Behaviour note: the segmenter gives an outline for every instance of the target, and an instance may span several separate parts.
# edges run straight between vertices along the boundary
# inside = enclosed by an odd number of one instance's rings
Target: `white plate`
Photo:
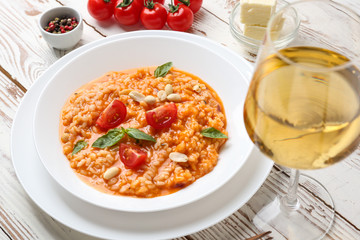
[[[66,63],[57,73],[52,76],[42,92],[36,107],[34,122],[34,133],[35,145],[41,160],[52,177],[69,192],[83,200],[102,207],[114,210],[137,212],[144,212],[165,210],[185,205],[204,197],[221,187],[238,171],[248,158],[253,146],[247,135],[242,118],[243,104],[247,91],[250,72],[249,64],[245,61],[235,64],[223,54],[226,48],[203,37],[187,38],[188,34],[167,31],[167,35],[139,35],[103,42],[95,47],[78,54]],[[152,198],[135,198],[112,195],[98,191],[81,181],[70,166],[69,162],[63,153],[59,137],[60,112],[65,102],[78,88],[110,71],[123,70],[139,67],[160,65],[171,60],[175,67],[182,69],[198,76],[216,90],[222,100],[227,117],[227,130],[230,138],[220,152],[218,164],[212,171],[189,186],[173,194]]]
[[[33,118],[36,102],[47,81],[57,69],[79,53],[104,42],[132,36],[151,35],[166,35],[172,33],[164,31],[140,31],[109,37],[103,40],[91,43],[72,52],[61,58],[46,71],[33,85],[28,91],[21,103],[13,123],[11,141],[11,151],[14,167],[19,180],[30,198],[44,211],[61,223],[76,230],[95,237],[110,239],[162,239],[179,237],[199,231],[217,223],[228,216],[241,207],[250,199],[265,180],[272,167],[272,162],[264,157],[257,151],[253,151],[249,159],[235,176],[221,188],[209,195],[205,198],[182,207],[164,211],[144,213],[135,213],[112,211],[89,204],[74,197],[57,184],[47,172],[37,154],[33,140],[32,123],[28,120]],[[247,64],[239,57],[230,51],[223,49],[221,54],[235,64]],[[183,35],[188,39],[197,39],[196,35]],[[247,72],[251,71],[249,65]],[[213,43],[209,42],[209,48]]]

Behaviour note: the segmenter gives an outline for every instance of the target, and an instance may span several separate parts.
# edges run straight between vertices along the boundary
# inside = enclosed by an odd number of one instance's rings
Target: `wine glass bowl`
[[[272,199],[266,198],[253,209],[250,217],[259,228],[265,231],[275,229],[288,239],[320,239],[329,230],[334,218],[334,205],[331,197],[324,187],[315,180],[308,177],[300,177],[299,169],[315,169],[327,167],[345,158],[358,146],[360,139],[360,70],[360,44],[358,40],[360,36],[360,17],[349,8],[329,0],[304,0],[287,5],[276,13],[269,22],[264,40],[256,64],[256,68],[247,95],[244,108],[244,121],[249,137],[260,150],[277,164],[291,168],[288,193],[284,196],[276,196]],[[328,209],[330,213],[321,220],[324,227],[320,228],[308,220],[312,214],[304,211],[303,197],[297,196],[297,188],[299,181],[304,181],[318,190],[316,198],[319,199],[313,207],[315,212],[319,209]],[[282,18],[289,19],[295,10],[300,21],[295,38],[285,46],[276,45],[277,36],[271,33]],[[279,37],[290,29],[284,28],[280,30]],[[343,22],[348,23],[345,29]]]
[[[291,64],[284,66],[284,61],[274,54],[260,62],[258,68],[263,70],[271,66],[270,70],[256,72],[248,96],[245,111],[245,121],[250,137],[260,148],[264,152],[277,163],[284,166],[300,169],[313,169],[326,167],[340,160],[353,151],[359,142],[360,121],[359,112],[360,104],[358,94],[359,90],[358,81],[359,71],[353,67],[337,70],[330,69],[347,62],[348,60],[335,52],[313,47],[291,47],[278,51],[282,56],[291,59],[295,56],[309,62],[314,62],[313,55],[325,62],[320,65],[327,65],[317,69],[308,67]],[[278,70],[272,71],[275,65]]]

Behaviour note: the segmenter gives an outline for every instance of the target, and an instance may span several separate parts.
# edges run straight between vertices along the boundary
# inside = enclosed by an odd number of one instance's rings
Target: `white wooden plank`
[[[3,231],[1,230],[3,229],[0,225],[0,239],[5,240],[11,240],[11,238]]]
[[[37,21],[40,13],[49,8],[61,5],[54,0],[49,2],[40,1],[32,3],[20,0],[14,1],[0,1],[0,8],[0,64],[5,70],[11,74],[12,78],[18,81],[27,88],[54,62],[67,52],[55,50],[48,45],[42,37],[37,25]],[[85,25],[82,39],[77,47],[103,37],[94,31],[91,27]]]
[[[252,224],[247,220],[247,213],[249,212],[249,208],[253,208],[258,200],[257,196],[254,196],[246,205],[230,216],[219,223],[209,228],[188,236],[189,238],[195,240],[214,239],[244,239],[259,233]],[[340,239],[353,240],[360,239],[360,233],[358,229],[350,224],[341,216],[336,216],[334,224],[330,232],[326,235],[324,239]],[[261,190],[263,192],[267,192],[267,194],[271,194],[274,189],[281,187],[282,191],[285,192],[287,187],[285,183],[280,185],[276,182],[268,179],[263,186]],[[273,232],[270,236],[277,240],[282,240],[283,238],[273,230]],[[300,190],[300,195],[304,198],[307,191]],[[317,218],[321,216],[312,213],[312,217]],[[307,201],[310,207],[313,201]],[[319,221],[317,219],[313,222]]]
[[[31,2],[19,0],[0,2],[3,10],[0,14],[0,37],[0,64],[16,79],[28,87],[53,61],[65,53],[51,50],[39,36],[35,32],[19,30],[22,34],[12,32],[15,26],[34,21],[39,13],[51,6],[59,5],[58,1],[42,2]],[[0,196],[1,207],[9,214],[10,225],[18,231],[22,231],[23,236],[29,236],[28,231],[39,239],[91,239],[84,235],[76,232],[53,221],[46,214],[41,212],[28,198],[17,181],[8,182],[14,176],[11,164],[5,164],[0,169],[0,173],[7,172],[4,178],[0,177],[0,181],[7,182],[4,187],[0,189],[0,194],[9,190],[12,196]],[[355,224],[360,224],[359,215],[358,190],[360,183],[358,176],[358,157],[355,156],[329,169],[311,173],[325,185],[333,194],[340,213]],[[204,0],[204,7],[196,16],[194,26],[189,32],[213,39],[237,51],[238,46],[229,33],[227,23],[227,15],[234,1],[230,1],[222,8],[223,0]],[[186,239],[231,239],[235,236],[239,239],[253,235],[253,230],[251,224],[247,222],[241,210],[215,226],[191,235]],[[74,4],[80,7],[86,20],[97,30],[102,34],[95,32],[93,28],[85,26],[85,30],[83,40],[80,45],[100,38],[104,35],[110,35],[126,31],[142,29],[141,25],[130,28],[123,28],[116,25],[106,26],[86,16],[87,12],[84,6],[85,1],[78,1],[62,0],[66,4]],[[360,238],[358,229],[347,222],[339,215],[333,229],[329,235],[329,239],[355,239]],[[4,111],[9,118],[4,117],[4,126],[0,128],[0,152],[9,157],[8,139],[5,138],[9,136],[9,122],[11,125],[11,116],[18,103],[16,99],[15,106],[0,106],[1,111]],[[359,2],[348,0],[351,7],[357,7]],[[21,211],[16,210],[18,205],[22,205]],[[23,226],[19,226],[18,218]],[[1,80],[6,79],[2,74]]]
[[[360,171],[357,167],[359,163],[359,157],[357,156],[359,152],[352,154],[352,156],[347,158],[341,162],[325,169],[316,170],[303,172],[315,178],[325,186],[333,198],[335,203],[336,209],[344,218],[351,222],[357,223],[357,228],[360,229],[359,215],[360,217],[360,203],[359,199],[360,177]]]
[[[32,22],[36,19],[30,21],[31,18],[25,16],[26,14],[20,11],[16,5],[11,1],[1,1],[0,16],[0,30],[3,34],[0,35],[0,62],[1,66],[11,73],[14,79],[18,79],[23,82],[24,86],[29,87],[34,80],[43,72],[42,66],[47,66],[56,60],[50,50],[41,39],[38,32],[37,34],[31,27],[23,27],[31,23],[31,26],[37,26]],[[49,56],[45,58],[42,56]]]
[[[0,203],[0,221],[2,228],[0,237],[5,236],[11,239],[92,239],[69,228],[63,226],[55,221],[49,216],[43,212],[31,201],[18,182],[13,169],[10,157],[10,130],[15,111],[20,101],[23,96],[23,92],[15,85],[2,73],[0,73],[0,115],[1,119],[0,130],[0,151],[3,160],[0,166]],[[50,7],[60,6],[56,1],[48,2],[38,2],[36,7],[27,2],[21,1],[1,1],[0,16],[0,61],[1,67],[13,80],[17,80],[28,88],[44,70],[66,52],[51,49],[41,37],[35,23],[40,12]],[[85,26],[83,39],[79,45],[101,38],[103,37],[95,32],[91,27]],[[29,21],[34,28],[28,27]]]
[[[15,111],[24,93],[1,72],[0,73],[0,129],[0,151],[1,155],[0,176],[0,223],[2,230],[13,239],[64,239],[56,231],[63,232],[57,227],[48,229],[49,223],[54,221],[47,215],[40,211],[38,207],[34,205],[22,188],[17,179],[13,168],[10,156],[10,130]]]

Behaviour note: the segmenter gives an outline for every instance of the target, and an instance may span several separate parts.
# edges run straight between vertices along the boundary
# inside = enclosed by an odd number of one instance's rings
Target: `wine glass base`
[[[266,181],[253,198],[247,205],[246,210],[249,220],[261,231],[272,231],[271,236],[275,239],[307,240],[318,239],[322,239],[330,229],[333,223],[335,215],[334,204],[330,195],[321,183],[309,176],[300,173],[298,192],[298,197],[299,203],[290,211],[282,202],[287,191],[289,182],[289,175],[283,171],[271,173]]]

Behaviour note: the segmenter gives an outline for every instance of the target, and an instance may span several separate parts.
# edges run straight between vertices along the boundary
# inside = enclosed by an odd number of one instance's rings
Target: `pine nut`
[[[130,97],[135,101],[140,102],[144,100],[145,96],[143,94],[136,91],[131,91],[129,94]]]
[[[173,152],[169,154],[169,157],[172,161],[177,162],[187,162],[188,160],[188,159],[187,155],[177,152]]]
[[[167,84],[165,87],[165,91],[167,95],[169,95],[173,93],[173,86],[171,84]]]
[[[178,94],[173,94],[175,93],[168,95],[167,98],[169,101],[178,102],[182,101],[181,100],[181,96]]]
[[[107,180],[108,180],[114,177],[119,174],[120,170],[118,167],[112,167],[107,170],[106,171],[103,176],[104,179]]]
[[[162,101],[166,100],[167,95],[165,91],[164,90],[160,90],[157,94],[158,97],[160,101]]]
[[[149,95],[145,97],[144,100],[146,103],[151,105],[156,103],[156,98],[153,96]]]
[[[202,90],[201,89],[199,85],[195,85],[193,88],[194,91],[198,93]]]

